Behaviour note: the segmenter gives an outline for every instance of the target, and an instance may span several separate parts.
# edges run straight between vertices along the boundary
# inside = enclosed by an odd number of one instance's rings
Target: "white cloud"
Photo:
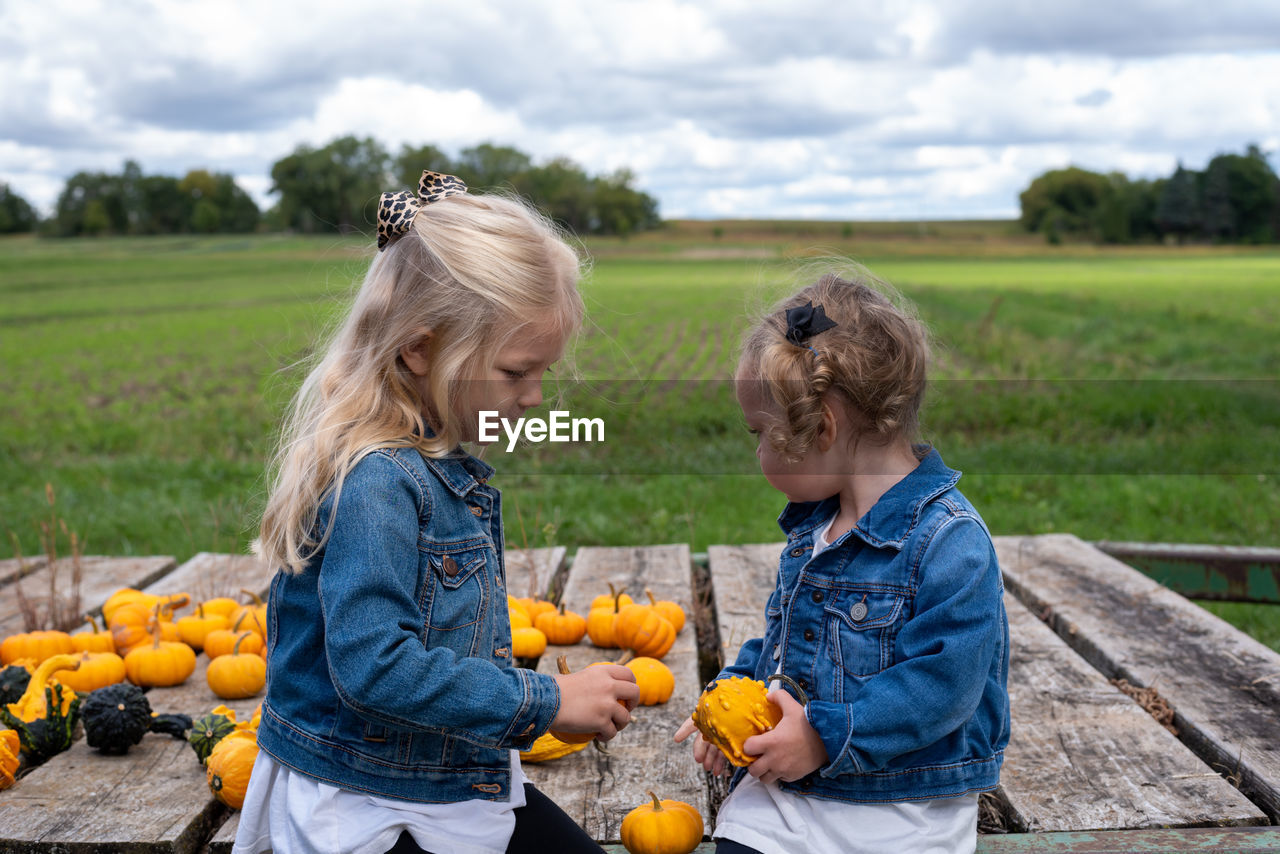
[[[1200,169],[1214,153],[1242,150],[1252,140],[1273,151],[1280,143],[1280,7],[1268,0],[1219,0],[1215,3],[1091,0],[1053,6],[985,0],[882,0],[853,4],[798,0],[782,4],[740,0],[476,0],[458,5],[409,0],[378,8],[326,0],[222,0],[216,4],[165,0],[6,0],[0,11],[0,177],[47,211],[66,177],[80,169],[115,170],[129,157],[149,171],[178,174],[197,167],[232,172],[260,202],[265,202],[271,164],[303,142],[319,146],[339,135],[373,136],[394,152],[401,144],[436,144],[450,151],[487,141],[515,146],[539,159],[565,154],[593,173],[630,167],[667,216],[904,217],[1015,215],[1018,193],[1038,172],[1071,164],[1147,178],[1167,174],[1178,160]]]

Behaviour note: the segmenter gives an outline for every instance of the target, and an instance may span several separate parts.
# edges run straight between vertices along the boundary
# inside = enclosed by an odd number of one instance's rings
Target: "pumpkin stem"
[[[649,599],[651,604],[652,605],[656,606],[657,601],[650,588],[645,588],[645,593]]]
[[[632,649],[626,649],[615,662],[616,664],[625,665],[635,657],[635,651]]]
[[[568,664],[566,655],[560,654],[557,658],[557,665],[559,673],[566,676],[572,672]]]
[[[238,635],[235,642],[232,652],[232,656],[239,655],[238,651],[242,642],[251,633],[245,632]]]
[[[649,789],[647,793],[651,798],[653,802],[653,807],[655,812],[663,811],[663,808],[657,795]]]
[[[241,588],[240,592],[250,597],[254,606],[260,606],[264,604],[260,596],[252,590]]]
[[[99,631],[98,624],[93,614],[86,614],[83,620],[89,624],[93,633],[98,635]]]
[[[775,673],[766,678],[766,684],[775,680],[779,681],[797,693],[797,698],[802,706],[808,705],[809,701],[807,694],[801,686],[792,678],[782,673]]]

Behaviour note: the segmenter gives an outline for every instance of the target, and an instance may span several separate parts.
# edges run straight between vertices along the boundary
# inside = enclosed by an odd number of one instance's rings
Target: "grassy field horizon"
[[[728,386],[739,337],[751,312],[789,290],[798,272],[834,256],[866,265],[913,302],[934,336],[937,353],[934,388],[924,414],[924,434],[965,477],[960,484],[997,534],[1075,533],[1082,538],[1280,546],[1280,390],[1280,249],[1252,247],[1052,246],[1004,221],[905,223],[723,221],[680,221],[641,235],[585,241],[592,268],[582,287],[590,318],[575,354],[581,377],[565,393],[575,407],[604,407],[616,438],[587,457],[525,448],[510,456],[490,454],[505,501],[508,544],[584,546],[687,542],[698,552],[715,543],[776,542],[780,499],[754,471],[754,459]],[[320,333],[340,314],[374,250],[362,237],[258,235],[53,240],[0,238],[0,397],[6,404],[0,435],[0,531],[23,555],[41,554],[40,524],[51,519],[45,484],[53,487],[57,513],[90,553],[128,555],[244,551],[265,493],[264,468],[277,423]]]

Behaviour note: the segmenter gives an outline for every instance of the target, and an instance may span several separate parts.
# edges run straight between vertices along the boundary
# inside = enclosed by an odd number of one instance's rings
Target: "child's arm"
[[[851,704],[812,700],[805,708],[806,717],[823,742],[830,761],[822,774],[863,773],[881,768],[893,758],[931,744],[969,720],[982,699],[994,656],[1007,654],[1007,633],[1001,576],[991,540],[979,520],[962,515],[946,521],[929,542],[923,555],[920,586],[914,605],[915,612],[900,630],[896,639],[900,662],[868,678]]]
[[[560,691],[560,708],[552,724],[552,729],[568,732],[593,733],[603,742],[611,739],[630,722],[630,712],[638,701],[639,691],[633,671],[624,666],[612,664],[590,666],[574,673],[554,676]]]

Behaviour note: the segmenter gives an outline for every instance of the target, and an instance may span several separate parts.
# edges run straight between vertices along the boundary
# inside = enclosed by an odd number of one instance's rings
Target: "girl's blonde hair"
[[[772,448],[792,462],[799,461],[814,444],[823,424],[823,399],[833,395],[844,404],[858,426],[858,436],[884,443],[900,437],[915,438],[925,389],[930,350],[926,328],[891,288],[863,268],[853,267],[847,278],[830,272],[775,305],[746,333],[737,370],[738,382],[758,382],[766,397],[779,408],[782,417],[763,431]],[[822,308],[836,326],[809,338],[802,346],[787,340],[786,310],[811,303]]]
[[[576,285],[582,270],[580,258],[545,217],[517,199],[496,195],[455,195],[421,207],[409,231],[375,256],[350,309],[299,390],[283,426],[272,466],[274,477],[255,547],[264,560],[291,573],[301,572],[327,538],[332,519],[319,520],[320,504],[332,495],[335,507],[345,477],[363,456],[379,448],[414,447],[427,456],[444,457],[457,447],[463,431],[452,412],[463,380],[481,377],[492,367],[494,353],[534,325],[541,334],[549,329],[567,340],[579,328],[585,311]],[[429,331],[426,354],[432,369],[425,378],[426,401],[399,353],[402,347],[420,345]]]

